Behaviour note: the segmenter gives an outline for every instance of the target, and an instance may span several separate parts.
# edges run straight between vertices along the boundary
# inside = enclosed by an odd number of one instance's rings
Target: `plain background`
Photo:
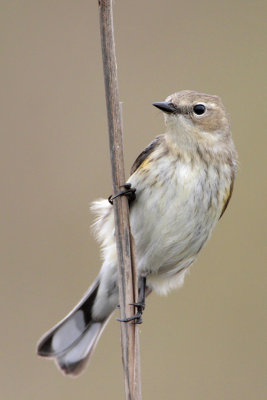
[[[60,374],[53,363],[35,356],[36,342],[43,333],[66,314],[77,301],[97,274],[100,263],[98,248],[89,228],[93,218],[89,211],[89,202],[98,197],[107,197],[111,192],[111,179],[97,1],[43,0],[1,1],[1,146],[1,354],[0,367],[1,399],[124,399],[121,366],[119,324],[113,318],[100,341],[91,363],[85,373],[79,379],[69,379]],[[221,1],[150,0],[142,1],[116,0],[114,10],[120,93],[123,104],[125,162],[127,171],[137,155],[154,137],[164,131],[162,113],[150,104],[178,90],[191,89],[220,95],[231,117],[234,138],[239,154],[240,164],[233,197],[211,240],[202,252],[183,288],[165,298],[150,295],[141,331],[143,400],[170,399],[197,400],[264,400],[267,394],[264,382],[266,354],[264,317],[266,270],[264,245],[266,240],[265,164],[266,154],[265,122],[266,106],[264,36],[264,1],[229,0]]]

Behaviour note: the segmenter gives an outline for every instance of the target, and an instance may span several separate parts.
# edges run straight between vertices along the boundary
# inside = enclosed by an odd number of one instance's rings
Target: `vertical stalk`
[[[112,0],[99,0],[100,26],[104,75],[109,136],[110,154],[112,170],[113,192],[115,194],[122,190],[120,188],[125,182],[122,134],[122,122],[119,99],[116,57],[113,24]],[[115,228],[118,262],[118,275],[121,318],[123,319],[132,316],[134,312],[133,307],[130,303],[136,302],[137,284],[135,264],[134,245],[130,230],[129,219],[129,210],[127,198],[123,196],[115,198],[113,203],[115,220]],[[141,400],[140,357],[138,326],[130,323],[125,323],[121,322],[121,340],[126,400]]]

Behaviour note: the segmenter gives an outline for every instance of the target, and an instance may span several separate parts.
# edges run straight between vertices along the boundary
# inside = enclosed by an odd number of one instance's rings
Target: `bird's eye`
[[[206,109],[205,105],[201,104],[196,104],[193,108],[193,112],[197,115],[203,115],[205,113]]]

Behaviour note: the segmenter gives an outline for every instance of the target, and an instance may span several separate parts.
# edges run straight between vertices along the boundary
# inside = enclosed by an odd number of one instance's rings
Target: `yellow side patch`
[[[222,210],[220,217],[221,218],[225,211],[228,205],[232,195],[233,189],[233,180],[232,180],[229,190],[226,191],[223,201],[223,205]]]
[[[138,169],[140,170],[145,169],[147,170],[151,168],[151,165],[148,164],[151,164],[151,160],[148,156],[143,162]]]

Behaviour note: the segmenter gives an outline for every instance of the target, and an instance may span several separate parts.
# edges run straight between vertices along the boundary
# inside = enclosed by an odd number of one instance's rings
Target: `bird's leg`
[[[134,303],[130,303],[137,308],[137,312],[136,315],[140,315],[138,316],[140,317],[136,318],[135,323],[140,324],[142,323],[142,315],[145,308],[146,289],[146,277],[141,277],[141,284],[139,294],[138,302]]]
[[[131,317],[123,319],[117,319],[118,321],[123,322],[129,322],[134,321],[135,324],[141,324],[142,322],[142,315],[145,308],[146,287],[146,286],[146,277],[141,277],[141,284],[139,294],[138,302],[134,303],[129,303],[137,308],[137,310],[136,314]]]
[[[125,189],[125,190],[122,191],[115,195],[111,195],[108,197],[108,201],[113,205],[113,200],[118,197],[121,196],[126,196],[128,200],[129,204],[134,200],[136,199],[136,189],[131,187],[131,184],[129,183],[124,184],[126,185],[119,186],[121,187]]]

